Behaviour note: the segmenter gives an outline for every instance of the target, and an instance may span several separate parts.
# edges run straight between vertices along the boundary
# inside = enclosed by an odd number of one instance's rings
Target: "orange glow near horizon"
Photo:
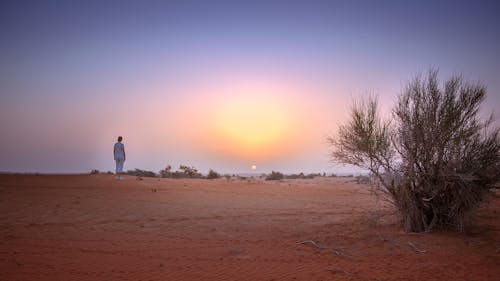
[[[259,156],[271,154],[278,144],[283,142],[285,137],[290,134],[291,126],[291,118],[290,114],[282,104],[272,96],[267,96],[256,94],[247,94],[230,97],[222,101],[213,114],[212,124],[215,135],[220,137],[222,141],[231,147],[241,155],[250,156]]]
[[[225,157],[234,158],[245,161],[264,160],[285,155],[298,146],[304,139],[300,132],[304,122],[300,119],[306,102],[297,100],[296,90],[274,83],[252,83],[240,81],[229,85],[204,90],[205,97],[199,100],[192,114],[197,124],[191,127],[195,128],[199,137],[195,139],[203,140],[197,143],[204,150],[212,151],[213,154]]]

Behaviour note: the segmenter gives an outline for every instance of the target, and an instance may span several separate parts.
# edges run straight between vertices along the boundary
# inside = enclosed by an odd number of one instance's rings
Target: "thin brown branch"
[[[420,253],[425,253],[429,252],[427,250],[423,250],[418,248],[413,244],[415,243],[413,243],[409,241],[410,242],[407,242],[408,245],[417,252]]]

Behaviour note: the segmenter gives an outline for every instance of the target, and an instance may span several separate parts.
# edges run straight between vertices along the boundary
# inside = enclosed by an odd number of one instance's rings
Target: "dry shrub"
[[[268,180],[280,180],[284,179],[284,175],[280,172],[272,171],[271,174],[268,174],[265,179]]]
[[[399,212],[406,231],[419,232],[429,231],[438,226],[444,227],[454,226],[462,230],[469,214],[481,203],[489,189],[494,188],[500,178],[499,143],[499,129],[491,126],[493,117],[483,122],[479,116],[479,106],[485,100],[486,91],[484,85],[465,83],[461,76],[456,76],[445,82],[443,87],[439,87],[437,71],[431,70],[426,80],[416,77],[400,95],[392,113],[392,120],[382,120],[378,115],[376,98],[370,98],[353,106],[350,121],[339,128],[338,136],[327,138],[333,149],[331,156],[335,162],[352,164],[369,170],[376,180],[372,183],[377,190],[387,195]]]
[[[211,169],[210,169],[207,175],[207,179],[217,179],[221,177],[221,175],[215,171]]]
[[[163,178],[197,178],[195,179],[203,178],[203,175],[200,173],[198,171],[195,167],[191,167],[186,165],[180,165],[178,170],[174,172],[172,171],[172,167],[168,164],[165,169],[164,169],[159,172],[159,176]]]
[[[144,170],[135,168],[137,169],[133,170],[129,170],[125,173],[128,175],[139,177],[157,177],[156,173],[152,171]]]

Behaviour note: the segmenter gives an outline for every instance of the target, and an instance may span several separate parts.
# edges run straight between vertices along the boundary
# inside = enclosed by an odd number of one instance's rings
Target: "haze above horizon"
[[[204,173],[210,169],[225,173],[266,173],[274,170],[286,173],[346,172],[351,169],[330,164],[325,137],[334,133],[347,118],[352,100],[370,93],[378,94],[381,105],[386,112],[406,83],[419,73],[425,74],[429,67],[439,67],[441,81],[460,72],[468,81],[480,81],[487,86],[488,96],[482,110],[487,114],[500,106],[500,4],[493,1],[145,1],[1,1],[0,9],[0,171],[66,173],[114,170],[112,148],[117,136],[123,135],[127,153],[126,169],[137,168],[158,171],[169,164],[175,169],[181,164],[193,166]]]

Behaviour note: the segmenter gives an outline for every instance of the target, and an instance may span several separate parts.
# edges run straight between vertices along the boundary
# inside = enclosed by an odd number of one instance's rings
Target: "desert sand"
[[[445,231],[423,234],[404,233],[391,206],[373,197],[367,186],[355,183],[352,178],[319,178],[312,180],[263,181],[259,180],[203,180],[139,178],[128,176],[123,180],[115,180],[112,175],[0,175],[0,280],[276,280],[500,280],[500,193],[495,193],[474,216],[466,233]]]

